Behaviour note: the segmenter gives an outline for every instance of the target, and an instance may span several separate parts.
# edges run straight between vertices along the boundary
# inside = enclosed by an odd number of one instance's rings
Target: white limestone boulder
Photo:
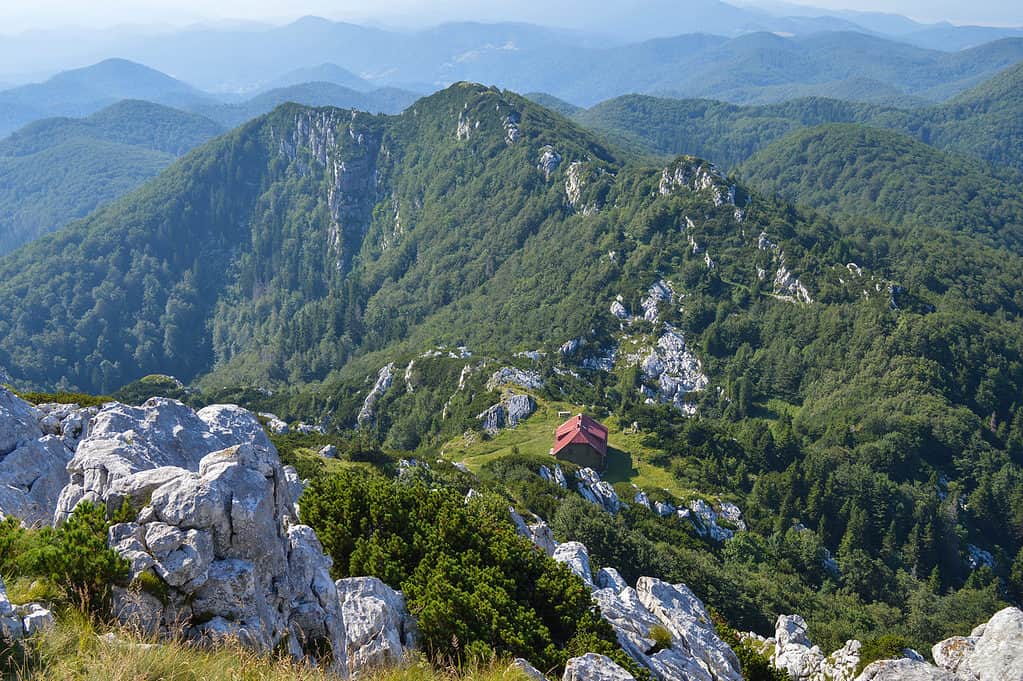
[[[554,552],[552,558],[556,561],[564,564],[575,574],[580,577],[587,586],[592,589],[594,585],[587,547],[579,542],[571,541],[560,544]]]
[[[395,664],[401,662],[407,649],[416,647],[417,633],[415,623],[408,611],[403,595],[374,577],[357,577],[338,580],[335,585],[341,604],[341,612],[347,639],[348,661],[348,672],[353,673]]]
[[[588,653],[582,656],[570,659],[566,664],[564,673],[561,681],[634,681],[634,677],[627,671],[606,656],[594,653]]]

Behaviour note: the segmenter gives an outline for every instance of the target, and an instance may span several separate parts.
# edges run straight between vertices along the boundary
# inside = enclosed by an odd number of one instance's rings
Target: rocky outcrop
[[[37,603],[31,603],[21,606],[13,605],[8,598],[4,583],[0,579],[0,636],[5,642],[10,643],[35,634],[54,625],[55,620],[53,615],[48,609]]]
[[[631,674],[606,656],[594,653],[588,653],[582,656],[569,659],[565,666],[565,670],[561,681],[635,681]]]
[[[809,291],[803,283],[783,264],[775,273],[774,282],[774,293],[779,297],[793,301],[808,304],[813,303],[813,299]]]
[[[329,575],[330,562],[311,528],[296,523],[292,488],[274,450],[245,443],[209,454],[201,459],[195,471],[169,467],[147,471],[152,479],[168,478],[153,489],[147,503],[136,511],[136,520],[110,527],[109,545],[130,562],[133,581],[148,571],[165,585],[162,599],[134,589],[115,591],[115,612],[123,624],[160,636],[183,634],[190,639],[209,643],[229,636],[252,648],[267,651],[283,645],[295,656],[327,646],[338,660],[345,659],[345,636],[337,590]]]
[[[288,424],[275,414],[267,412],[262,412],[257,415],[265,420],[267,429],[272,433],[276,435],[281,435],[288,434],[289,430],[290,430]]]
[[[776,668],[786,672],[795,681],[802,681],[819,678],[820,667],[825,657],[818,646],[814,646],[807,635],[807,624],[803,618],[798,615],[782,615],[777,619],[775,634],[775,649],[772,659]]]
[[[375,420],[375,404],[393,384],[394,376],[394,364],[393,362],[386,365],[379,370],[376,382],[366,397],[360,410],[357,419],[359,427],[367,427],[373,424]]]
[[[532,681],[546,681],[546,677],[537,669],[524,658],[515,658],[508,667],[508,671],[513,671],[521,674]]]
[[[540,467],[539,473],[542,478],[547,481],[558,485],[563,488],[567,488],[567,482],[564,473],[559,464],[555,464],[553,470],[544,465]]]
[[[666,196],[674,194],[682,188],[694,192],[707,192],[716,206],[720,206],[726,203],[734,205],[735,201],[735,195],[734,188],[729,187],[720,171],[713,164],[691,157],[686,157],[678,160],[662,170],[662,174],[659,185],[659,194]]]
[[[698,358],[689,350],[682,333],[669,324],[665,323],[663,332],[655,346],[645,353],[635,357],[635,363],[639,364],[646,382],[656,386],[655,396],[658,401],[671,404],[684,413],[693,413],[694,406],[685,400],[689,393],[705,390],[709,380],[702,370],[702,366]]]
[[[111,403],[101,410],[68,467],[72,479],[61,493],[56,518],[62,521],[80,501],[89,500],[114,508],[127,501],[133,520],[110,527],[108,544],[129,561],[134,585],[160,582],[160,598],[138,586],[115,590],[115,613],[123,623],[153,635],[174,635],[207,642],[229,637],[260,651],[282,646],[297,656],[308,650],[330,648],[337,660],[345,660],[345,638],[337,590],[329,575],[330,563],[311,528],[298,523],[295,513],[296,474],[285,469],[255,416],[236,406],[217,405],[195,412],[174,400],[152,398],[140,408]]]
[[[352,674],[402,662],[407,649],[415,649],[417,642],[417,631],[415,622],[407,610],[404,596],[374,577],[357,577],[338,580],[336,586],[341,605],[341,612],[347,644],[347,671]]]
[[[674,300],[674,291],[670,283],[663,279],[654,283],[648,290],[647,296],[641,302],[641,306],[644,311],[644,317],[647,321],[654,322],[658,321],[659,313],[659,306],[663,303],[671,304]]]
[[[98,412],[98,408],[80,408],[76,405],[44,404],[35,407],[21,399],[5,388],[0,387],[0,514],[20,518],[25,525],[50,524],[61,491],[69,480],[67,466],[79,442],[87,433],[92,417]]]
[[[249,412],[233,405],[213,405],[196,412],[177,401],[164,398],[151,398],[138,408],[112,402],[100,410],[92,420],[88,434],[80,443],[67,468],[70,479],[60,492],[53,518],[56,523],[62,522],[79,502],[86,501],[103,504],[112,510],[124,501],[143,498],[178,473],[153,470],[166,467],[195,472],[202,458],[213,452],[244,443],[261,452],[275,451],[257,419]]]
[[[960,677],[925,662],[905,658],[897,660],[884,660],[874,662],[867,666],[861,674],[856,677],[856,681],[961,681]]]
[[[550,145],[544,145],[539,151],[537,169],[543,173],[545,181],[550,181],[552,175],[560,165],[562,161],[562,156]]]
[[[577,474],[577,488],[580,494],[590,502],[598,505],[608,513],[617,514],[621,508],[621,502],[614,489],[609,483],[600,479],[598,474],[592,468],[581,468]]]
[[[536,409],[536,404],[532,397],[525,395],[512,394],[504,397],[501,402],[492,406],[477,416],[482,423],[482,429],[486,432],[493,434],[502,428],[513,428],[521,421],[533,413]]]
[[[486,384],[486,390],[491,391],[495,391],[505,386],[516,386],[528,390],[539,390],[544,387],[544,383],[538,372],[527,370],[523,370],[513,367],[502,367],[489,378]]]
[[[714,681],[742,681],[738,658],[728,645],[718,637],[707,611],[703,604],[688,587],[682,584],[673,585],[651,577],[642,577],[637,581],[636,590],[640,601],[662,624],[672,634],[673,642],[678,641],[706,670]]]
[[[966,681],[994,681],[998,679],[1023,679],[1023,610],[1010,606],[998,612],[986,623],[979,626],[967,637],[954,637],[936,644],[931,651],[935,661],[944,671],[953,672]]]
[[[580,577],[591,590],[594,586],[587,547],[579,542],[571,541],[560,544],[553,553],[552,557],[555,561],[563,563],[575,574]]]
[[[709,537],[715,541],[722,542],[733,538],[735,530],[720,525],[719,520],[726,521],[740,531],[746,531],[746,525],[743,519],[741,510],[734,504],[727,502],[720,504],[720,512],[714,510],[712,506],[704,500],[697,499],[690,502],[688,509],[683,509],[676,511],[681,518],[689,520],[701,537]]]

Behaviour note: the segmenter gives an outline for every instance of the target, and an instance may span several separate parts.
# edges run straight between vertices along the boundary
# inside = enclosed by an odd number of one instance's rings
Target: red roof
[[[565,422],[557,428],[555,445],[551,453],[555,455],[570,444],[586,444],[599,452],[602,456],[606,456],[607,450],[608,430],[604,425],[589,417],[580,414]]]

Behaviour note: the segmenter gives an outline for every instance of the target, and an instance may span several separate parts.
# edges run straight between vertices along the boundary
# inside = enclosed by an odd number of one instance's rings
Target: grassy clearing
[[[13,681],[341,681],[343,677],[312,665],[299,663],[289,659],[260,656],[231,644],[214,649],[201,649],[174,641],[157,644],[134,637],[127,632],[114,630],[114,640],[100,638],[98,630],[84,618],[71,615],[60,622],[57,627],[34,638],[26,646],[25,652],[11,660],[3,678]],[[507,662],[476,668],[439,670],[421,659],[411,659],[404,665],[362,672],[359,681],[528,681],[522,672],[507,669]]]
[[[453,439],[442,447],[441,456],[453,462],[463,463],[476,473],[486,463],[510,456],[525,456],[536,457],[549,456],[556,428],[565,420],[558,412],[580,413],[585,411],[585,407],[564,402],[553,402],[537,399],[537,411],[512,429],[503,429],[491,438],[479,438],[469,442],[463,437]],[[680,499],[690,496],[692,491],[680,485],[670,471],[650,463],[650,459],[661,452],[644,444],[644,433],[630,433],[627,425],[625,430],[614,415],[601,420],[609,429],[608,465],[603,477],[618,488],[632,490],[632,484],[649,491],[664,490]],[[631,499],[631,492],[625,497]]]

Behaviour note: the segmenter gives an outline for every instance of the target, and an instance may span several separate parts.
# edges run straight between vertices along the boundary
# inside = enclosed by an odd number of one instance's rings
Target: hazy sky
[[[80,25],[97,26],[132,23],[170,22],[176,25],[213,20],[244,19],[278,23],[307,14],[359,21],[377,20],[388,23],[443,21],[458,18],[476,19],[513,18],[542,23],[542,16],[509,17],[522,4],[542,7],[543,3],[509,3],[505,0],[291,0],[283,3],[277,0],[0,0],[0,34],[48,27]],[[948,20],[953,22],[999,25],[1023,25],[1023,3],[1019,0],[896,0],[788,0],[801,4],[832,8],[895,12],[926,21]],[[746,0],[741,4],[756,5],[765,0]],[[545,0],[557,4],[558,0]]]

